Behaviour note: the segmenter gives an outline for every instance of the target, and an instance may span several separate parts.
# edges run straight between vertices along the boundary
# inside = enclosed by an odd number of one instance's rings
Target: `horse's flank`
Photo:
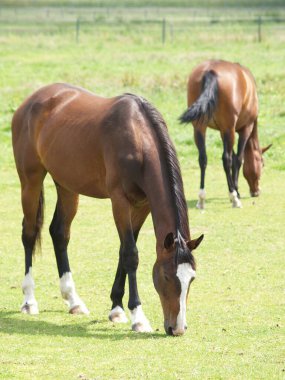
[[[196,101],[199,96],[201,89],[200,87],[205,73],[211,71],[217,76],[218,86],[218,103],[207,126],[214,129],[219,129],[221,133],[225,133],[230,122],[235,125],[235,130],[238,131],[246,126],[258,117],[258,99],[254,77],[248,69],[238,63],[233,63],[221,60],[211,60],[204,62],[195,68],[191,74],[188,81],[188,105],[190,106]]]

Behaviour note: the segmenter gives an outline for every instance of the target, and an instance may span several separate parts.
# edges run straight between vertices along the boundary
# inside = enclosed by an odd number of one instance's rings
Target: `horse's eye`
[[[169,282],[170,280],[168,276],[166,275],[164,275],[165,280]]]

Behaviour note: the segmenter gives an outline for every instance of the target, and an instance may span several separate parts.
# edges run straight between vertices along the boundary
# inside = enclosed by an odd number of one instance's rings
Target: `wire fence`
[[[250,38],[260,42],[268,36],[275,34],[281,39],[285,39],[285,9],[282,8],[269,12],[268,8],[239,8],[234,10],[230,8],[214,9],[209,10],[194,8],[100,8],[93,7],[83,8],[72,8],[68,7],[58,8],[0,8],[0,34],[45,33],[71,33],[78,44],[81,40],[81,36],[85,33],[99,33],[105,30],[116,33],[120,30],[126,29],[132,34],[151,35],[163,44],[174,41],[182,35],[201,34],[205,33],[212,38],[219,34],[226,38]]]

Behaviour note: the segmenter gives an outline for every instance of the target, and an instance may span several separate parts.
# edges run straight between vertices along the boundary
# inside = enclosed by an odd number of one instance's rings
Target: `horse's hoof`
[[[205,189],[200,189],[199,192],[198,197],[198,201],[196,205],[196,208],[199,209],[204,210],[205,207],[206,193]]]
[[[132,330],[139,333],[149,333],[153,332],[153,330],[148,322],[139,322],[132,325]]]
[[[242,208],[242,204],[240,202],[238,203],[233,203],[232,206],[234,208]]]
[[[240,200],[237,198],[233,201],[232,206],[234,208],[242,208],[242,204]]]
[[[232,202],[232,207],[235,208],[242,208],[242,205],[240,199],[238,198],[238,194],[235,189],[234,191],[229,193],[229,197],[231,202]]]
[[[82,314],[86,315],[90,314],[89,310],[87,308],[84,304],[80,304],[82,305],[77,305],[72,307],[69,311],[70,314]]]
[[[196,205],[196,208],[202,210],[206,209],[205,208],[205,202],[203,201],[204,202],[198,201]]]
[[[24,304],[21,308],[21,312],[24,314],[35,315],[39,314],[39,310],[37,304]]]
[[[109,320],[114,323],[126,323],[128,322],[128,318],[127,318],[125,313],[123,309],[119,306],[117,306],[113,309],[112,309],[109,315]]]
[[[138,332],[151,332],[153,331],[148,320],[145,316],[141,305],[138,305],[135,309],[131,310],[130,309],[132,325],[132,330]]]

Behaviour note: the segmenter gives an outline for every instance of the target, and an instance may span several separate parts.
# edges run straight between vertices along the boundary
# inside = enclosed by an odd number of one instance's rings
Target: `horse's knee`
[[[136,247],[132,247],[132,248],[122,250],[123,266],[127,274],[131,272],[136,271],[139,263],[138,251]]]
[[[243,161],[241,157],[238,157],[237,160],[237,165],[236,163],[237,167],[238,172],[239,171],[242,165],[242,161]]]
[[[232,165],[232,154],[228,152],[225,151],[222,156],[222,159],[225,170],[230,169]]]
[[[236,171],[239,171],[242,164],[242,158],[240,156],[234,155],[233,154],[232,160],[232,164]]]

